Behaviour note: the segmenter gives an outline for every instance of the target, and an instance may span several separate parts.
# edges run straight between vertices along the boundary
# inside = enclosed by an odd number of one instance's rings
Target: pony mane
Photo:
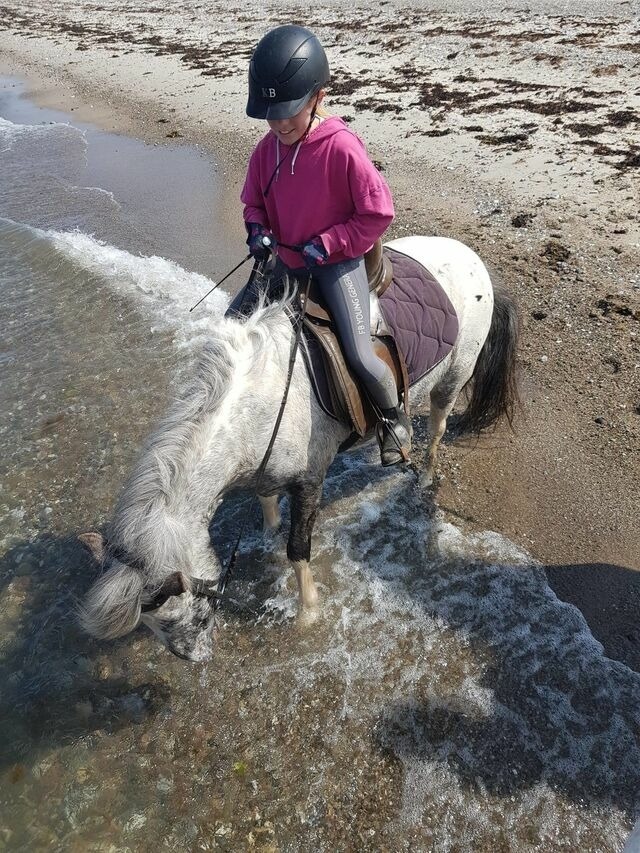
[[[110,544],[121,548],[142,562],[143,568],[114,562],[93,585],[79,609],[78,617],[84,630],[99,638],[114,638],[128,633],[137,625],[141,614],[141,598],[144,588],[159,585],[167,565],[177,566],[179,556],[190,533],[169,509],[170,500],[179,490],[187,487],[190,474],[201,450],[200,436],[207,422],[215,418],[233,386],[233,380],[238,371],[259,370],[260,364],[274,349],[290,339],[291,325],[284,312],[290,301],[289,293],[285,293],[285,298],[267,305],[263,299],[249,317],[240,319],[220,318],[215,333],[204,346],[192,376],[180,386],[175,399],[146,442],[116,504],[109,534]]]
[[[81,627],[88,633],[100,639],[113,639],[132,631],[139,622],[141,611],[141,599],[144,583],[141,573],[130,567],[118,564],[102,574],[90,589],[84,601],[78,605],[77,612]]]
[[[109,535],[110,542],[143,559],[148,580],[157,577],[164,566],[174,564],[187,532],[183,523],[167,510],[173,496],[188,487],[191,472],[198,460],[203,430],[215,419],[234,384],[233,380],[238,371],[259,370],[261,362],[276,343],[284,342],[291,333],[291,326],[283,310],[290,303],[290,296],[286,293],[284,298],[269,304],[261,303],[247,319],[220,318],[214,334],[204,346],[193,373],[179,388],[173,401],[146,442],[116,504]]]

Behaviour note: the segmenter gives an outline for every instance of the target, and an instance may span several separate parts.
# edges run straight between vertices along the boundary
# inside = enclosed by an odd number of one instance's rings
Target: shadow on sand
[[[76,602],[93,580],[96,571],[87,552],[74,537],[60,538],[45,534],[34,541],[21,543],[7,552],[0,561],[0,583],[2,588],[3,614],[0,715],[3,722],[0,732],[0,768],[32,761],[41,753],[94,732],[110,733],[148,718],[170,702],[170,688],[161,678],[145,683],[130,683],[124,667],[115,667],[108,658],[124,656],[135,639],[131,636],[104,647],[83,634],[76,621]]]
[[[545,571],[551,588],[560,599],[574,605],[581,611],[593,635],[603,646],[606,655],[640,673],[640,571],[612,564],[594,563],[583,565],[574,564],[545,566]]]

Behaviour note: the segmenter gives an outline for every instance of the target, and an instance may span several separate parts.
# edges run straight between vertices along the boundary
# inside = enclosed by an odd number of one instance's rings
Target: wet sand
[[[177,13],[151,8],[129,12],[114,4],[62,3],[42,11],[35,3],[4,3],[0,27],[1,71],[26,75],[38,101],[69,110],[108,129],[122,130],[159,144],[179,141],[208,147],[219,161],[224,203],[210,240],[225,247],[221,273],[234,247],[243,252],[239,193],[246,156],[263,130],[243,115],[246,60],[251,47],[266,27],[290,20],[302,20],[322,35],[336,71],[328,105],[362,134],[393,189],[398,214],[388,236],[425,232],[455,237],[471,245],[519,301],[523,330],[520,357],[523,410],[513,435],[505,427],[477,442],[445,443],[436,502],[452,519],[473,529],[494,529],[522,545],[544,563],[555,593],[578,606],[610,656],[640,671],[640,532],[637,524],[640,464],[640,203],[637,174],[640,161],[640,108],[638,100],[638,32],[630,4],[541,4],[536,15],[515,3],[480,12],[469,2],[450,12],[404,4],[386,4],[374,13],[364,7],[316,4],[313,14],[294,4],[249,6],[186,5]],[[425,419],[416,417],[419,435]]]

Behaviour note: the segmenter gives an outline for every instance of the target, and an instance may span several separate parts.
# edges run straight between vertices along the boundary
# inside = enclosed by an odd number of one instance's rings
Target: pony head
[[[216,582],[193,577],[181,571],[168,572],[161,578],[152,580],[146,579],[142,566],[117,549],[113,552],[109,551],[101,534],[93,532],[78,537],[104,570],[101,576],[90,588],[80,608],[80,621],[83,628],[90,634],[100,639],[113,639],[130,633],[143,621],[172,653],[184,660],[199,662],[210,659],[213,653],[213,636],[216,594]]]

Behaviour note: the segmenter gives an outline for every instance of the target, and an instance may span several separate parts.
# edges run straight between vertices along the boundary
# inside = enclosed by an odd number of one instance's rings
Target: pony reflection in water
[[[176,656],[193,661],[204,661],[212,655],[216,589],[221,570],[210,540],[209,525],[215,509],[230,488],[254,487],[284,393],[294,332],[281,303],[260,306],[248,319],[221,319],[194,373],[145,445],[117,503],[106,541],[98,532],[81,536],[103,569],[88,593],[80,614],[85,629],[98,638],[122,637],[143,621]],[[430,437],[420,477],[421,486],[432,484],[438,447],[449,415],[462,388],[472,379],[470,400],[460,426],[476,434],[506,416],[510,422],[517,399],[515,367],[518,328],[515,307],[506,292],[494,292],[485,265],[471,249],[454,240],[432,237],[410,237],[390,242],[389,246],[421,263],[436,276],[457,312],[459,327],[456,342],[449,354],[411,390],[412,405],[430,407]],[[294,362],[288,398],[272,452],[259,485],[266,529],[280,525],[278,494],[290,495],[291,519],[287,553],[297,576],[300,614],[309,618],[318,607],[318,595],[310,567],[311,537],[327,469],[352,430],[325,413],[316,400],[301,353]]]

